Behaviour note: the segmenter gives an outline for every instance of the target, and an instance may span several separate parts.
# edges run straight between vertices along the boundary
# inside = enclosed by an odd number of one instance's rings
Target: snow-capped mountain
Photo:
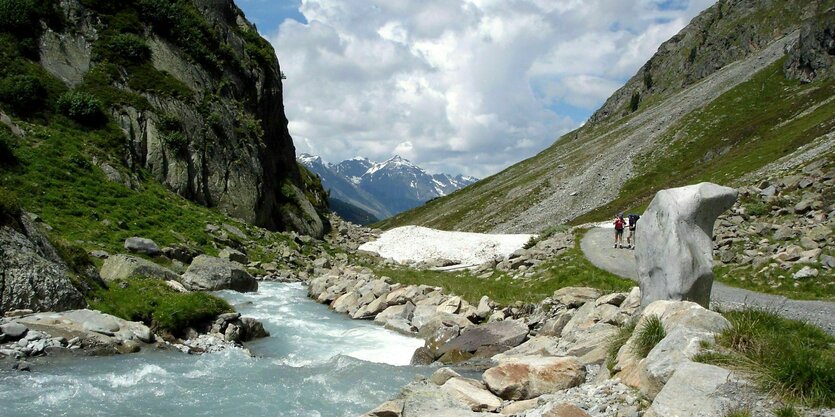
[[[297,160],[322,178],[323,186],[330,191],[330,197],[357,207],[381,220],[401,212],[418,206],[429,200],[446,195],[477,181],[476,178],[459,175],[453,176],[446,174],[431,174],[407,160],[397,156],[385,161],[376,163],[366,158],[357,157],[334,164],[324,162],[320,157],[302,153]],[[341,207],[345,204],[337,204],[333,207]]]

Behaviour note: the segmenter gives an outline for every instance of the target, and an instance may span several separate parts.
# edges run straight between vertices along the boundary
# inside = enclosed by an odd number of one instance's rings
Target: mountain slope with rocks
[[[477,181],[477,179],[461,175],[453,176],[446,174],[430,174],[423,169],[398,156],[382,162],[376,163],[366,158],[357,157],[334,164],[324,162],[320,157],[302,153],[298,158],[299,162],[321,178],[323,186],[330,192],[331,205],[335,212],[351,221],[364,216],[357,209],[372,215],[378,219],[384,219],[408,209],[418,206],[427,201],[450,194]]]
[[[154,180],[182,197],[243,220],[275,230],[293,230],[321,237],[326,227],[321,218],[326,205],[313,184],[307,183],[295,160],[294,145],[288,131],[282,98],[282,75],[274,51],[232,1],[181,0],[177,1],[133,0],[116,3],[96,0],[40,1],[6,0],[0,13],[2,42],[0,79],[0,106],[10,127],[14,118],[37,126],[20,128],[11,135],[26,139],[4,138],[5,145],[34,146],[38,134],[76,136],[81,163],[102,170],[108,179],[135,190],[143,187],[143,181]],[[45,132],[24,132],[43,127]]]
[[[658,52],[580,128],[563,136],[545,151],[465,189],[380,223],[383,228],[412,224],[450,230],[533,233],[555,224],[608,219],[616,212],[641,209],[659,189],[704,181],[737,186],[740,178],[809,143],[822,140],[835,129],[832,30],[835,1],[766,1],[722,0],[703,12],[678,34],[660,46]],[[831,146],[823,153],[832,154]]]

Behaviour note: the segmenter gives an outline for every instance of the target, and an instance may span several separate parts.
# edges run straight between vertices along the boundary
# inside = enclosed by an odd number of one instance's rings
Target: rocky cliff
[[[202,0],[186,1],[136,0],[117,2],[94,0],[63,0],[51,19],[40,19],[45,28],[39,38],[38,61],[43,68],[70,88],[95,94],[124,134],[123,150],[104,157],[100,163],[110,166],[127,178],[148,174],[181,196],[247,221],[272,229],[293,230],[320,237],[326,228],[320,214],[325,206],[322,191],[305,184],[295,160],[295,149],[288,131],[282,98],[282,74],[273,49],[257,32],[231,0]]]

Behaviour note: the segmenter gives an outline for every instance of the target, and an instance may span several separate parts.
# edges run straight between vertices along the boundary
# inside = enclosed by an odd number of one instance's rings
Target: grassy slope
[[[624,184],[617,199],[576,219],[576,223],[604,219],[609,213],[645,207],[659,189],[706,181],[727,184],[778,159],[835,128],[835,83],[825,80],[803,85],[796,81],[788,80],[783,76],[783,62],[777,62],[758,73],[752,79],[733,88],[705,107],[691,113],[667,131],[660,141],[665,145],[643,156],[637,163],[637,174]]]

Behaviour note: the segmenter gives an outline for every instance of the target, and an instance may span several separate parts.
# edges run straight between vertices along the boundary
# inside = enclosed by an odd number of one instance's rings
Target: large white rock
[[[666,383],[661,391],[655,398],[645,417],[668,417],[672,416],[703,417],[711,417],[720,416],[740,403],[740,382],[733,375],[731,371],[716,366],[692,362],[684,362],[677,369],[670,380]]]
[[[228,289],[240,292],[253,292],[258,290],[258,283],[240,264],[223,259],[204,255],[200,255],[194,259],[188,269],[181,277],[181,283],[191,290],[199,290],[212,291]]]
[[[583,366],[575,357],[546,357],[534,356],[530,357],[513,358],[485,371],[482,377],[485,383],[490,390],[501,398],[511,400],[525,400],[577,386],[584,382],[586,374]]]
[[[635,251],[643,306],[657,300],[690,300],[708,307],[713,280],[712,231],[716,218],[733,205],[737,198],[737,190],[708,182],[694,185],[659,191],[641,218],[637,231],[637,247]]]

